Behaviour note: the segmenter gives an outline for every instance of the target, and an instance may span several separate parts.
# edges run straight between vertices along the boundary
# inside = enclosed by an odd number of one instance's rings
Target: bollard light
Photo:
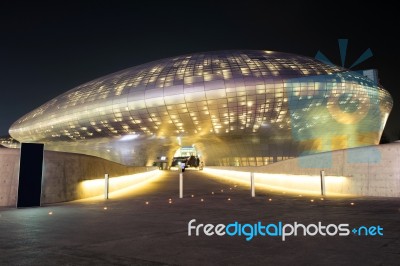
[[[109,199],[109,174],[105,174],[105,180],[104,193],[104,197],[105,199]]]
[[[251,197],[255,197],[255,186],[254,173],[250,173],[250,181],[251,193]]]
[[[183,175],[181,172],[179,175],[179,198],[183,198]]]
[[[325,172],[326,171],[322,170],[320,172],[320,179],[321,191],[321,195],[324,196],[326,195],[325,180]]]

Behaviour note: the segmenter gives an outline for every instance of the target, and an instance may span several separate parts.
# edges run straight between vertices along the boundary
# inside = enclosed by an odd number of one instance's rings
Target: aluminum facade
[[[11,126],[9,135],[21,142],[43,142],[48,150],[74,152],[97,156],[124,164],[141,166],[151,164],[158,156],[166,156],[171,160],[175,151],[181,146],[195,145],[208,165],[262,165],[307,153],[378,144],[382,132],[393,103],[390,94],[379,85],[361,75],[337,66],[325,64],[308,57],[271,51],[234,50],[191,54],[164,59],[144,64],[102,77],[79,86],[57,97],[22,117]]]

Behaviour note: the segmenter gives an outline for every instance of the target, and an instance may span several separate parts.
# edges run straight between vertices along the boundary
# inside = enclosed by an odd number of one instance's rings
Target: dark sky
[[[337,38],[349,38],[346,66],[350,66],[367,48],[371,48],[374,56],[354,69],[378,68],[382,84],[394,97],[394,108],[388,122],[386,132],[392,140],[398,139],[400,130],[398,118],[400,114],[398,87],[400,89],[399,66],[398,15],[395,8],[375,2],[373,6],[365,4],[353,6],[337,1],[331,1],[318,4],[304,1],[289,2],[279,1],[243,1],[239,4],[229,1],[141,1],[69,1],[0,1],[0,91],[0,135],[6,135],[11,124],[21,116],[60,94],[80,84],[119,70],[157,59],[194,52],[229,49],[262,49],[294,53],[314,57],[319,49],[336,64],[340,64],[340,59]]]

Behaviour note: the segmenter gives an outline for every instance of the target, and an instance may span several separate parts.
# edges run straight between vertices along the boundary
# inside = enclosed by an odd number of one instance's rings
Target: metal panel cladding
[[[101,157],[128,165],[148,165],[159,156],[167,156],[170,160],[179,146],[194,145],[210,165],[263,165],[302,154],[369,145],[378,144],[382,132],[393,103],[390,94],[378,84],[359,74],[337,66],[325,64],[309,57],[278,52],[246,50],[233,50],[190,54],[159,60],[134,67],[93,80],[64,93],[22,117],[11,126],[9,135],[22,142],[46,142],[46,149],[82,153]]]

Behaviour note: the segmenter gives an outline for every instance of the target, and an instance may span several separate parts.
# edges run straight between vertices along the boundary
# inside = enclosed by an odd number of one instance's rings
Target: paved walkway
[[[128,195],[108,200],[95,200],[65,203],[38,208],[22,209],[0,209],[0,265],[362,265],[398,265],[400,258],[400,199],[366,198],[326,198],[322,200],[316,197],[283,194],[278,192],[258,191],[256,198],[251,198],[248,187],[232,184],[207,175],[200,171],[188,171],[184,172],[185,188],[184,199],[178,199],[178,171],[165,171],[162,177],[139,190],[134,190]],[[348,223],[351,227],[365,225],[379,225],[384,228],[384,236],[356,236],[352,234],[346,237],[300,236],[287,238],[284,242],[278,237],[268,237],[258,236],[247,242],[243,236],[187,236],[188,221],[196,219],[197,223],[226,224],[236,221],[241,223],[274,222],[292,223],[297,222],[307,224],[314,223],[333,224]]]

